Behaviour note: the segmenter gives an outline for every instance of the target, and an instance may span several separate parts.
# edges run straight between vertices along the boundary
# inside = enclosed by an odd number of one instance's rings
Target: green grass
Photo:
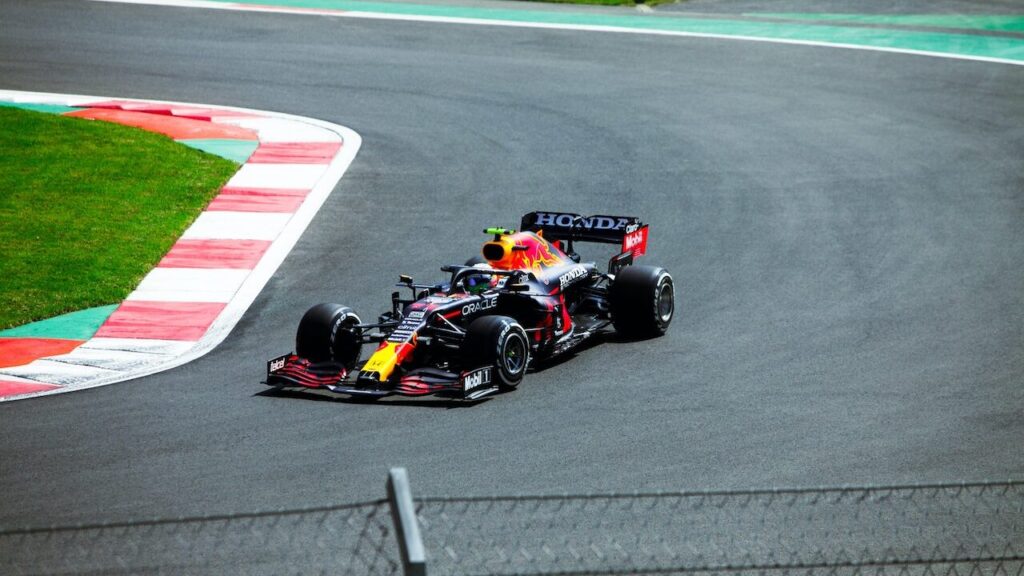
[[[744,16],[813,21],[843,25],[855,25],[874,24],[894,26],[940,28],[1018,33],[1024,32],[1024,15],[970,14],[849,14],[827,13],[749,13]]]
[[[117,303],[124,299],[163,255],[237,169],[236,163],[183,146],[162,135],[114,124],[0,107],[0,303],[0,330],[88,307]]]

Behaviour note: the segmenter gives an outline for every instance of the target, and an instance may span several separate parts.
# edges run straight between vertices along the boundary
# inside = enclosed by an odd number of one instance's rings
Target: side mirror
[[[411,284],[413,283],[413,279],[411,276],[402,274],[404,275],[400,275],[399,282],[403,284]]]
[[[400,294],[397,290],[391,294],[392,306],[392,316],[395,317],[399,316],[400,310]]]

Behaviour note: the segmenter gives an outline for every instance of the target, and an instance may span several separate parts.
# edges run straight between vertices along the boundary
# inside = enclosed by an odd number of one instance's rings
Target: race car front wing
[[[359,379],[359,370],[348,370],[343,365],[333,362],[314,363],[291,352],[268,361],[266,384],[277,388],[304,389],[323,389],[331,392],[355,397],[376,398],[394,395],[411,396],[434,395],[472,400],[480,399],[500,390],[493,380],[493,367],[487,366],[459,372],[451,372],[434,368],[420,368],[409,371],[387,387],[383,387],[378,383],[367,384]]]

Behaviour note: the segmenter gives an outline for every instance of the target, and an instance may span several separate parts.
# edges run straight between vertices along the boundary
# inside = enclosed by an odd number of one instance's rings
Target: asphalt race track
[[[309,116],[351,127],[363,136],[363,149],[311,227],[226,342],[199,361],[163,374],[88,391],[0,404],[0,528],[235,512],[381,498],[388,466],[407,466],[415,493],[429,495],[544,493],[962,481],[1021,477],[1024,462],[1024,67],[876,52],[720,40],[209,11],[71,1],[11,0],[0,3],[0,87],[14,89],[161,99],[242,106]],[[384,309],[399,272],[434,281],[443,263],[461,262],[478,250],[483,226],[516,226],[520,214],[535,209],[634,214],[651,222],[650,262],[668,267],[676,279],[680,313],[666,338],[643,342],[607,342],[529,376],[519,390],[472,406],[409,400],[364,404],[268,394],[261,384],[266,359],[290,350],[298,318],[314,302],[342,301],[370,319]]]

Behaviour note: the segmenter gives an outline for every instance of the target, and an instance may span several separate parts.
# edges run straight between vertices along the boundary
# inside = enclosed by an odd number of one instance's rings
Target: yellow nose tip
[[[415,345],[415,335],[411,341],[402,343],[394,342],[384,342],[373,354],[361,369],[361,377],[371,378],[370,373],[376,373],[376,379],[380,382],[385,382],[390,378],[396,369],[412,351]]]

